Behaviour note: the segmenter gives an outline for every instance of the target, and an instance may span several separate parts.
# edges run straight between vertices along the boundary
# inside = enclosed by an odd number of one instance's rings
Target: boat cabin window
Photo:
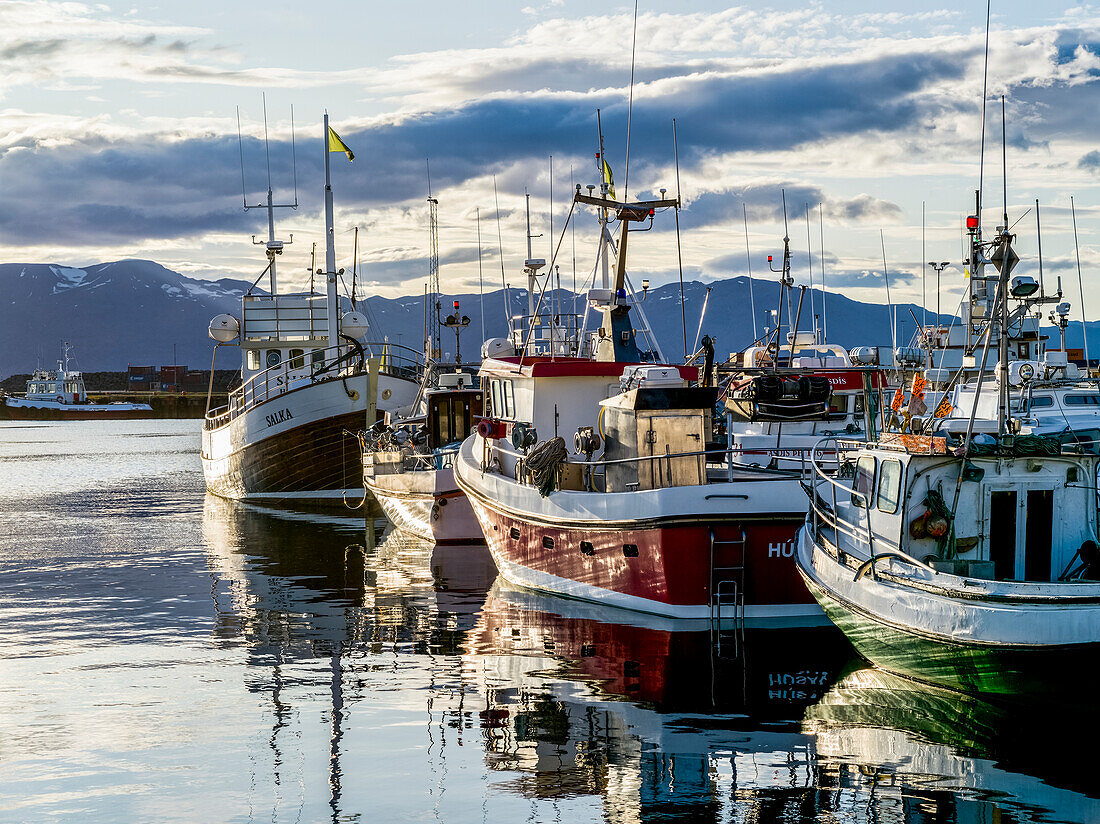
[[[289,352],[289,363],[291,369],[301,369],[304,365],[304,349],[291,349]]]
[[[900,497],[902,473],[901,461],[895,460],[883,460],[880,470],[880,478],[878,488],[877,507],[880,511],[890,514],[897,512]]]
[[[267,368],[278,366],[282,359],[282,354],[280,350],[276,349],[266,351],[265,359]]]
[[[256,370],[260,369],[260,352],[257,350],[251,349],[247,351],[247,368],[250,370]]]
[[[1057,437],[1063,445],[1076,445],[1083,452],[1089,454],[1100,454],[1100,429],[1093,429],[1084,429],[1072,430],[1061,434]]]
[[[311,363],[314,367],[322,365],[324,360],[324,349],[315,349],[311,351]]]
[[[828,416],[830,420],[844,419],[846,417],[849,403],[849,395],[833,393],[830,398]]]
[[[475,405],[480,406],[482,398],[480,393],[472,394],[446,393],[429,399],[428,431],[428,440],[427,444],[430,449],[436,449],[464,439],[469,436],[473,428],[475,415]]]
[[[1053,397],[1048,395],[1036,395],[1031,398],[1031,402],[1030,404],[1031,408],[1048,408],[1054,405]]]
[[[857,506],[866,507],[873,496],[876,464],[876,459],[872,456],[863,456],[858,459],[856,466],[851,503]]]
[[[1064,404],[1068,406],[1085,405],[1100,405],[1100,395],[1072,394],[1064,396]]]
[[[511,380],[498,379],[494,378],[490,382],[490,398],[493,415],[499,418],[514,419],[515,415],[513,384]]]

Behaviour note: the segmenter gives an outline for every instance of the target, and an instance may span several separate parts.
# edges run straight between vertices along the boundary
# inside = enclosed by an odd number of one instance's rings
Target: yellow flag
[[[602,166],[603,182],[608,183],[608,197],[612,200],[616,200],[612,171],[610,165],[605,161],[607,160],[601,158]]]
[[[348,158],[349,162],[354,160],[354,154],[346,145],[335,131],[329,126],[328,133],[328,152],[344,152]]]

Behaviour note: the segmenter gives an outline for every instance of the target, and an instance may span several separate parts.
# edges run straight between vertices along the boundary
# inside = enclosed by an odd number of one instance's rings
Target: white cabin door
[[[1017,484],[998,484],[987,487],[985,494],[985,532],[989,558],[994,564],[994,577],[999,580],[1051,581],[1052,577],[1052,551],[1054,544],[1055,516],[1055,488]]]

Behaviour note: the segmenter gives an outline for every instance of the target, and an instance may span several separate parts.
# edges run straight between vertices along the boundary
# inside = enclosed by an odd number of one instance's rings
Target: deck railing
[[[423,372],[423,356],[417,351],[401,345],[387,342],[363,344],[361,352],[347,344],[309,352],[286,359],[279,364],[255,375],[246,382],[229,393],[227,405],[207,411],[203,427],[208,430],[218,429],[258,405],[295,389],[330,380],[361,374],[365,369],[365,357],[378,353],[380,360],[380,373],[419,382]]]
[[[825,470],[821,457],[831,444],[831,451],[838,466],[847,463],[841,456],[865,447],[864,443],[831,436],[822,439],[811,450],[810,463],[812,478],[807,490],[810,497],[808,519],[815,540],[819,545],[828,543],[841,552],[848,548],[866,553],[865,562],[857,574],[859,578],[869,571],[874,575],[874,564],[877,559],[893,558],[926,570],[932,570],[928,565],[905,552],[898,541],[881,534],[876,534],[871,526],[869,505],[872,493],[860,504],[854,484],[849,487]],[[822,488],[827,489],[828,499],[822,495]],[[846,513],[856,514],[855,519]]]

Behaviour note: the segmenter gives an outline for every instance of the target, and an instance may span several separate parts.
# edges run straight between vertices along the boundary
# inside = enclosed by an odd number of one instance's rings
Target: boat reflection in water
[[[1100,822],[1100,803],[1094,758],[1081,756],[1095,739],[1100,715],[1095,706],[1071,709],[1061,702],[1002,705],[941,688],[924,685],[872,668],[854,670],[833,686],[825,697],[806,712],[804,730],[815,737],[821,773],[833,775],[838,788],[874,793],[880,806],[897,810],[901,821],[941,821],[964,822],[1029,821]]]
[[[486,701],[480,717],[488,767],[495,770],[521,772],[508,786],[528,797],[550,799],[582,794],[601,796],[604,815],[610,821],[639,821],[668,816],[710,821],[770,816],[788,808],[815,810],[816,758],[813,738],[802,731],[800,721],[805,708],[818,700],[855,653],[832,625],[752,627],[719,640],[705,622],[673,621],[517,590],[498,578],[469,641],[467,665]]]
[[[746,626],[743,633],[712,633],[707,622],[670,621],[512,589],[500,583],[485,546],[435,546],[361,517],[279,512],[208,497],[204,521],[217,645],[239,651],[244,668],[212,669],[209,677],[242,680],[255,702],[240,704],[241,727],[247,735],[249,811],[274,821],[296,820],[593,821],[687,820],[705,822],[844,820],[906,824],[1099,819],[1089,759],[1070,765],[1070,747],[1052,730],[1067,729],[1091,741],[1090,715],[1055,725],[1050,712],[1019,718],[951,693],[929,691],[861,669],[841,632],[828,625],[809,627]]]

